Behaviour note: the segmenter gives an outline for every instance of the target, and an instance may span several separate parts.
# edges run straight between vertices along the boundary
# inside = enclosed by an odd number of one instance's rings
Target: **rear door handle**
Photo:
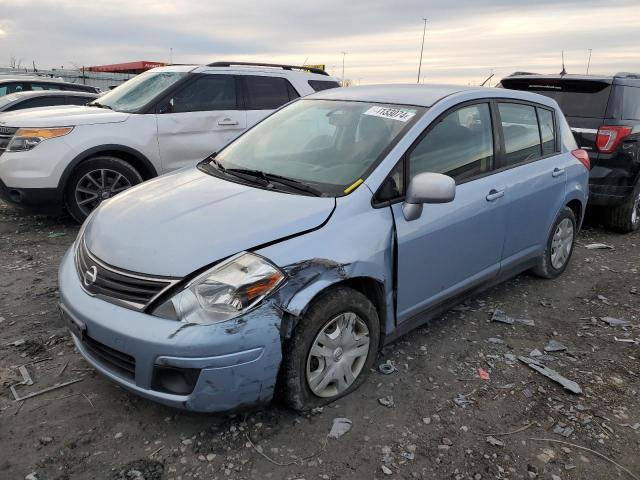
[[[499,190],[497,189],[491,189],[486,198],[487,201],[494,201],[504,196],[505,192],[504,188]]]
[[[238,125],[238,121],[230,119],[231,118],[226,118],[224,119],[219,121],[218,124],[220,126],[234,126]]]
[[[565,173],[565,169],[564,168],[560,169],[561,168],[555,168],[552,172],[552,177],[558,177],[564,174]]]

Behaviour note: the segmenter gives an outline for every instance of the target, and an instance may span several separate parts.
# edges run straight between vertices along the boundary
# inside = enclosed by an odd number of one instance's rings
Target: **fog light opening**
[[[9,197],[11,201],[17,203],[21,203],[23,198],[23,193],[19,190],[13,189],[9,191]]]
[[[159,366],[155,366],[154,371],[153,382],[152,389],[167,393],[179,395],[189,395],[194,389],[200,373],[200,369],[188,369],[172,367]]]

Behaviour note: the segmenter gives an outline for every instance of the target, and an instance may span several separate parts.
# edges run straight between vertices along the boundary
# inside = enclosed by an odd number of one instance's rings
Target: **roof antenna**
[[[567,74],[565,67],[564,58],[564,52],[562,49],[562,71],[560,73],[561,77],[562,76]]]

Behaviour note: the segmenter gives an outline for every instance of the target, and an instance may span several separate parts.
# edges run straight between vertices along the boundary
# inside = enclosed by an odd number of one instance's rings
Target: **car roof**
[[[575,74],[544,74],[526,73],[520,74],[516,73],[503,78],[502,81],[517,80],[546,80],[585,81],[600,82],[610,84],[614,83],[635,86],[640,86],[640,73],[620,72],[613,75],[597,75]]]
[[[69,85],[79,85],[74,83],[54,78],[42,76],[24,75],[0,75],[0,83],[9,82],[23,81],[34,82],[44,82],[60,84]],[[85,86],[90,87],[89,84]]]
[[[555,100],[537,93],[499,88],[471,87],[456,85],[434,84],[389,84],[387,85],[372,85],[353,87],[347,87],[324,90],[305,97],[303,99],[317,100],[321,99],[332,100],[357,101],[377,103],[431,107],[442,100],[452,97],[454,103],[483,99],[510,99],[528,101],[544,105],[555,109],[559,108]]]
[[[173,65],[155,68],[148,71],[161,72],[188,72],[197,73],[218,71],[244,73],[245,72],[254,72],[283,75],[286,76],[302,76],[306,78],[329,81],[337,81],[334,77],[327,75],[305,71],[290,70],[277,67],[278,66],[244,65],[217,66],[199,65],[191,64],[193,65]]]
[[[93,98],[97,98],[98,94],[90,92],[77,91],[63,90],[38,90],[34,91],[33,90],[27,91],[14,92],[10,94],[15,98],[23,99],[27,98],[43,96],[58,96],[62,94],[66,96],[77,96]]]
[[[379,85],[371,85],[330,89],[318,92],[305,98],[338,100],[372,102],[379,103],[411,105],[429,107],[443,98],[459,92],[473,90],[472,88],[455,85],[446,85],[432,84],[428,85],[410,84],[381,84]]]

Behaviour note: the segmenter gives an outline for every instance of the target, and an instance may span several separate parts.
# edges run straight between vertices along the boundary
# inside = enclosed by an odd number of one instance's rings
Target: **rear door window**
[[[502,84],[505,88],[535,92],[556,100],[564,114],[571,117],[596,118],[601,119],[605,117],[608,102],[611,91],[611,85],[605,82],[597,81],[558,79],[511,79],[507,78],[502,80]]]
[[[25,82],[10,82],[8,83],[0,84],[0,95],[6,95],[12,93],[24,91],[29,91],[30,87],[29,83]]]
[[[278,77],[258,76],[243,76],[246,85],[247,97],[247,110],[266,110],[275,109],[300,96],[298,93],[286,79]]]
[[[50,90],[61,90],[61,85],[52,84],[48,83],[35,83],[35,82],[31,84],[31,89],[35,91]]]
[[[231,75],[213,74],[205,74],[189,84],[172,97],[172,113],[204,111],[237,110],[236,91],[236,86],[235,77]]]
[[[81,106],[85,105],[91,101],[95,99],[96,98],[91,97],[75,96],[69,96],[65,98],[68,105],[81,105]]]
[[[508,103],[499,103],[498,108],[500,116],[503,134],[505,150],[503,160],[503,166],[512,166],[524,162],[532,160],[541,156],[541,143],[535,107],[528,105]]]
[[[54,106],[63,105],[64,103],[64,97],[60,96],[49,96],[43,97],[29,99],[11,107],[7,110],[10,111],[31,108]]]
[[[640,120],[640,88],[627,86],[624,86],[623,95],[623,109],[622,118],[626,120]]]
[[[409,154],[409,167],[410,179],[420,173],[426,172],[447,174],[452,177],[458,182],[489,172],[493,167],[494,154],[492,125],[489,104],[483,103],[463,107],[448,114],[440,120],[419,142]]]

